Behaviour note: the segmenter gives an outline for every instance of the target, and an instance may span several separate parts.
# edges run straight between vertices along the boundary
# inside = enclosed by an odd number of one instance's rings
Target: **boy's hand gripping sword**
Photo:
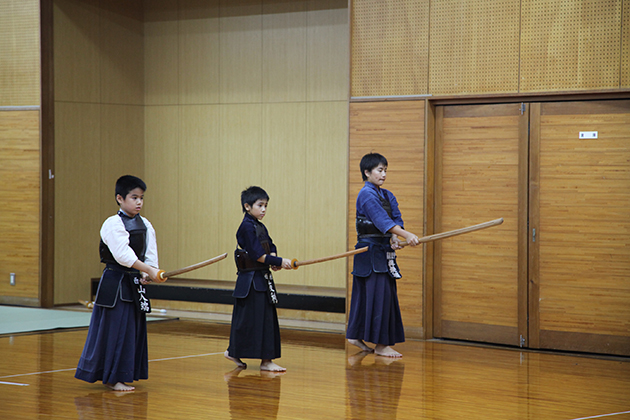
[[[166,281],[168,278],[177,276],[209,265],[224,259],[229,255],[225,253],[205,261],[172,271],[166,272],[164,270],[160,270],[157,275],[156,282],[162,283]]]

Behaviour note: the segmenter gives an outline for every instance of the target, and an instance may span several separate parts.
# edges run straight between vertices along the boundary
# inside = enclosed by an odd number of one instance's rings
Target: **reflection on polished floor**
[[[247,360],[249,368],[239,371],[222,356],[228,342],[229,326],[209,322],[173,320],[149,323],[149,380],[136,383],[136,392],[116,394],[100,384],[89,384],[73,379],[74,371],[87,333],[86,329],[0,337],[0,419],[187,419],[537,419],[630,419],[630,359],[603,359],[472,346],[434,341],[410,341],[395,347],[405,355],[400,361],[356,352],[356,348],[347,348],[343,335],[282,329],[283,357],[277,362],[289,370],[284,374],[261,373],[255,360]]]

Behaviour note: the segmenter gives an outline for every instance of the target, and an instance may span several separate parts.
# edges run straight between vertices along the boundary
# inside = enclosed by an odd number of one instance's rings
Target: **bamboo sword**
[[[168,278],[177,276],[209,265],[224,259],[229,255],[225,253],[205,261],[182,268],[168,272],[161,270],[158,273],[156,281],[161,283],[166,281]]]
[[[291,261],[292,268],[296,269],[300,266],[307,265],[324,262],[346,257],[365,252],[368,250],[368,246],[349,251],[343,253],[321,258],[303,261],[298,261],[296,258]]]
[[[494,220],[479,224],[470,226],[463,228],[454,230],[431,235],[419,238],[419,243],[424,243],[455,236],[479,230],[499,225],[503,223],[503,218],[499,218]],[[408,245],[407,241],[403,241],[398,244],[403,247]]]

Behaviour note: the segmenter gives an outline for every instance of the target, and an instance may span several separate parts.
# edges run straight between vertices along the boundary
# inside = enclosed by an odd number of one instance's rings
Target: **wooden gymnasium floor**
[[[357,353],[356,348],[347,348],[342,334],[300,331],[283,329],[283,356],[278,363],[288,368],[286,375],[262,374],[254,360],[246,370],[238,372],[222,355],[228,343],[229,326],[205,321],[174,320],[149,323],[149,380],[140,382],[133,393],[113,393],[100,384],[89,384],[72,378],[87,332],[86,328],[55,332],[0,336],[0,419],[186,419],[524,419],[597,419],[630,420],[630,360],[593,358],[456,344],[437,341],[409,341],[396,347],[405,355],[401,361]]]

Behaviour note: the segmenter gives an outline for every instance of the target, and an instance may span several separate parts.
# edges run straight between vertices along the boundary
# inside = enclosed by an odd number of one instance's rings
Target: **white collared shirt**
[[[127,267],[131,267],[138,259],[134,251],[129,245],[129,232],[126,230],[120,215],[115,215],[108,218],[103,224],[100,231],[101,238],[108,247],[116,261],[121,265]],[[145,263],[155,268],[159,268],[158,260],[156,234],[152,224],[144,217],[140,216],[147,229],[147,236],[146,234],[147,245],[145,255]]]

